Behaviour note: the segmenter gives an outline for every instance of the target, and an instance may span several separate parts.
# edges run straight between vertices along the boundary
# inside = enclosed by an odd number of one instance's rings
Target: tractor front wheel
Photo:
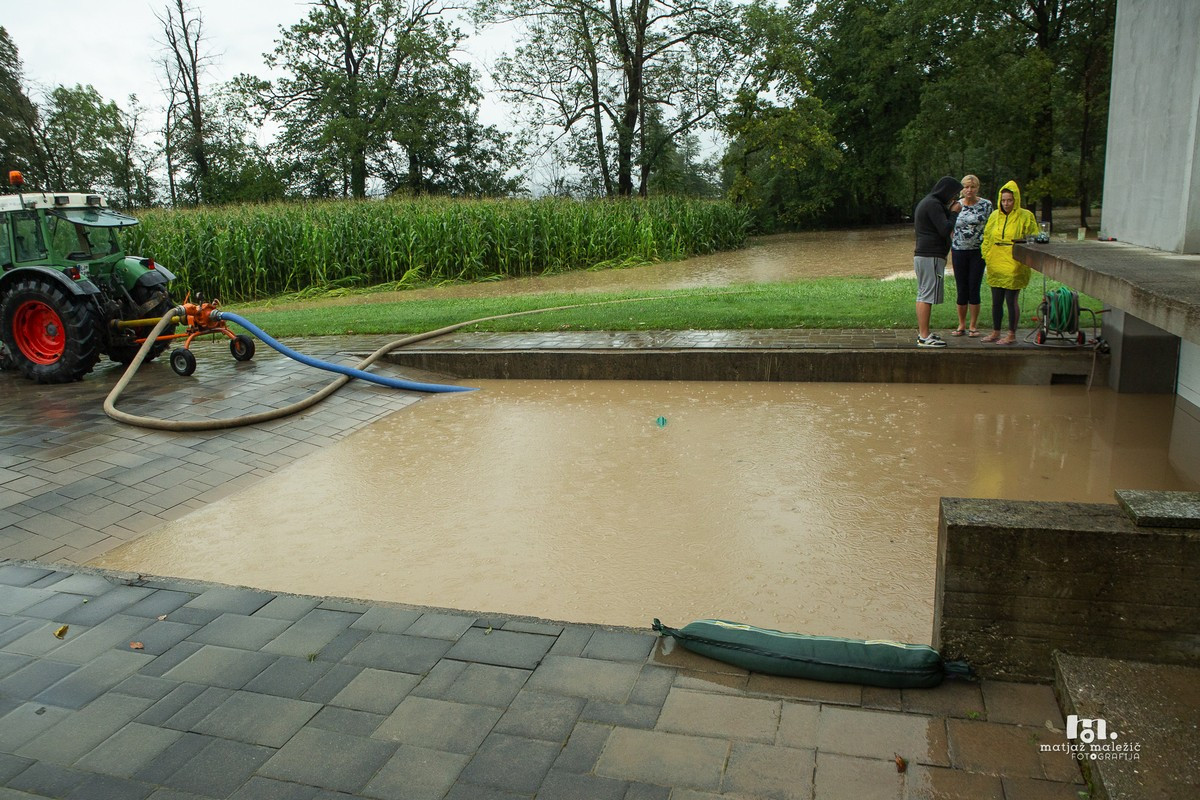
[[[17,282],[0,303],[0,335],[14,366],[27,377],[40,383],[64,383],[78,380],[93,369],[99,358],[99,341],[94,310],[84,297],[78,297],[48,280],[32,278]]]

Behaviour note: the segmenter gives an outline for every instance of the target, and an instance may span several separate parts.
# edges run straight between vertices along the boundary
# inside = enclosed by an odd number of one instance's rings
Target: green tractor
[[[4,348],[0,364],[40,383],[64,383],[78,380],[92,370],[102,354],[125,365],[132,361],[153,324],[119,328],[114,322],[160,318],[174,307],[167,290],[175,275],[151,259],[125,255],[119,235],[120,229],[138,224],[138,219],[109,209],[99,194],[27,192],[0,196],[0,336]],[[154,344],[147,358],[157,357],[168,345],[164,339]],[[19,188],[22,182],[19,173],[10,173],[10,183]],[[163,333],[174,333],[171,325]]]

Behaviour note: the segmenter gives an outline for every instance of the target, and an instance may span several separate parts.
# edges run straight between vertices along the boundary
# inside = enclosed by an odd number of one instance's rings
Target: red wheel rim
[[[61,319],[55,310],[43,302],[34,299],[23,303],[18,307],[13,319],[13,334],[16,345],[24,356],[31,362],[44,365],[56,362],[61,356],[65,347],[64,327]]]

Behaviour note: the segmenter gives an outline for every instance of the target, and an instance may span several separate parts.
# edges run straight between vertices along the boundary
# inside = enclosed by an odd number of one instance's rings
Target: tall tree
[[[206,189],[210,174],[206,95],[201,83],[211,58],[205,51],[203,21],[199,11],[180,0],[174,0],[155,16],[161,25],[165,55],[162,62],[167,84],[168,102],[168,120],[163,131],[167,134],[165,146],[169,153],[168,170],[181,165],[189,173],[183,182],[193,203],[208,202]],[[175,180],[172,172],[171,181],[173,203],[175,199]]]
[[[477,0],[475,14],[480,23],[519,22],[521,33],[515,50],[497,63],[496,78],[504,94],[527,110],[529,124],[537,130],[551,124],[559,132],[545,144],[552,146],[565,137],[578,155],[577,167],[592,169],[607,196],[645,195],[657,160],[682,138],[706,125],[715,127],[719,110],[737,85],[742,71],[734,56],[737,33],[735,6],[727,0],[536,0]]]
[[[33,132],[37,129],[38,119],[37,108],[27,95],[24,80],[22,64],[17,47],[4,27],[0,25],[0,168],[21,170],[35,177],[34,172],[45,165],[40,163],[38,147]]]
[[[445,8],[435,0],[314,0],[307,18],[285,30],[274,52],[266,56],[269,65],[283,70],[285,76],[269,82],[242,75],[241,86],[252,93],[263,112],[281,122],[280,148],[295,163],[307,193],[366,196],[369,178],[382,176],[390,187],[418,192],[440,184],[450,165],[468,161],[494,179],[497,166],[485,167],[495,153],[475,144],[499,144],[498,133],[480,127],[475,119],[479,96],[469,69],[453,62],[452,53],[464,35],[445,19]]]

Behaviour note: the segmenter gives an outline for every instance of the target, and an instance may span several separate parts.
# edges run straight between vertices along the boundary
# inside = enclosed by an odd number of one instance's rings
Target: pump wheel
[[[177,348],[170,353],[170,364],[172,369],[180,376],[190,376],[195,372],[197,364],[195,356],[189,349],[183,348]]]
[[[1082,331],[1077,332],[1077,343],[1081,346],[1085,345],[1087,341],[1086,334]]]
[[[174,307],[163,287],[153,287],[135,286],[131,294],[138,307],[133,312],[136,316],[130,318],[160,318]],[[140,348],[140,344],[114,343],[108,349],[108,355],[111,360],[126,365],[132,362]],[[143,363],[153,360],[166,350],[169,344],[169,339],[153,343]],[[131,329],[135,338],[143,338],[153,331],[152,326]],[[175,333],[176,326],[168,325],[162,332],[163,336]]]
[[[1035,343],[1038,345],[1044,345],[1047,339],[1046,332],[1040,329],[1035,333]]]
[[[230,341],[230,349],[234,359],[240,362],[248,361],[252,359],[255,353],[255,345],[254,340],[249,336],[244,334],[240,334]]]
[[[99,340],[94,309],[84,297],[77,297],[48,279],[30,278],[16,283],[0,303],[0,335],[15,367],[27,377],[40,383],[64,383],[78,380],[91,371],[99,358]]]

